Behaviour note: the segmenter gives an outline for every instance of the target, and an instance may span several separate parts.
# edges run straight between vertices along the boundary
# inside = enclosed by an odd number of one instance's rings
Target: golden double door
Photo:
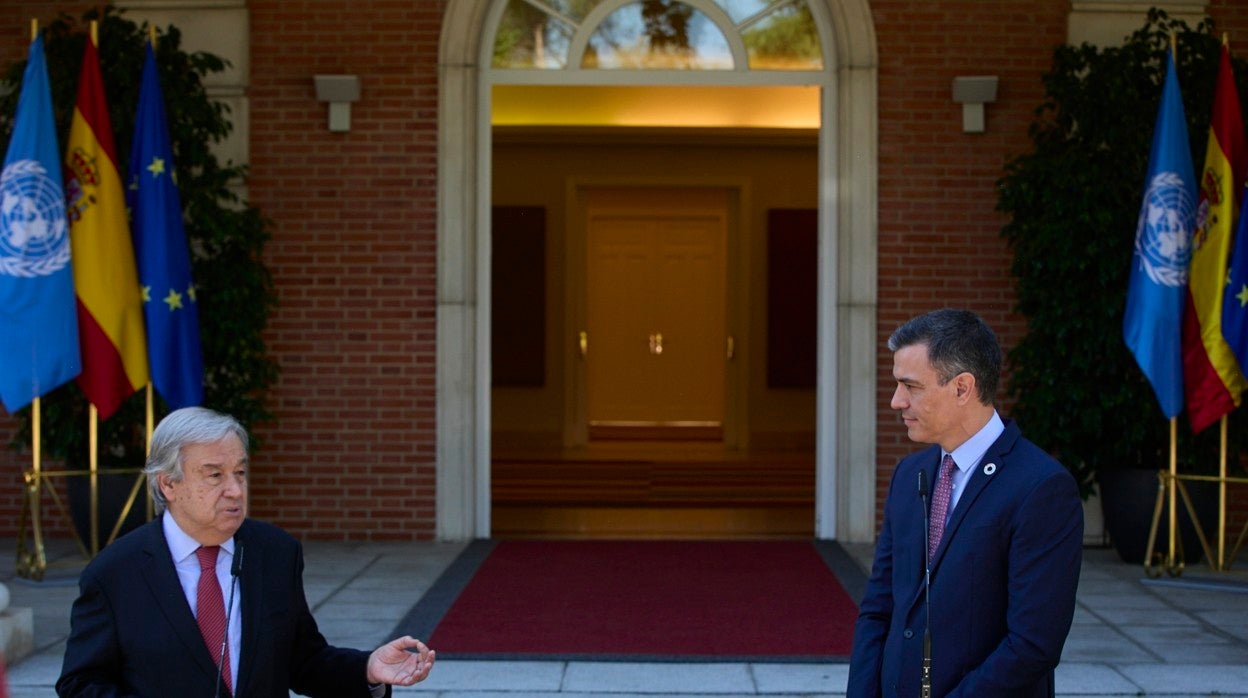
[[[589,192],[586,210],[586,327],[586,413],[590,437],[636,432],[643,435],[658,433],[722,438],[729,340],[726,334],[726,246],[729,204],[727,191],[713,189],[602,190]]]

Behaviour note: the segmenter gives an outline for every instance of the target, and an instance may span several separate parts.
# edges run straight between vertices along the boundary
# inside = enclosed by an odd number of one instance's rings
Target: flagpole
[[[98,408],[93,404],[89,404],[89,433],[89,481],[90,499],[89,506],[90,522],[89,526],[90,540],[90,551],[92,557],[99,552],[98,521]]]
[[[150,456],[152,436],[154,429],[154,405],[153,384],[149,381],[146,385],[145,394],[146,399],[145,420],[145,457]],[[154,513],[154,506],[149,487],[148,494],[145,498],[146,520],[152,520]]]
[[[1225,557],[1225,548],[1227,493],[1228,415],[1223,413],[1220,422],[1219,475],[1218,491],[1219,495],[1218,534],[1218,547],[1217,570],[1222,571],[1226,570]],[[1222,47],[1229,53],[1229,36],[1228,32],[1222,32]],[[1239,194],[1233,191],[1232,195]],[[1232,202],[1232,211],[1235,206]]]
[[[1178,417],[1171,417],[1171,457],[1169,457],[1169,476],[1166,480],[1166,496],[1169,502],[1169,556],[1167,560],[1167,567],[1173,574],[1174,564],[1174,524],[1176,524],[1176,517],[1174,517],[1174,478],[1178,477]]]
[[[147,382],[145,389],[146,406],[145,411],[145,432],[146,436],[145,443],[145,456],[150,455],[152,433],[154,429],[154,422],[153,383]]]
[[[89,406],[89,465],[90,499],[89,509],[90,513],[90,551],[93,558],[99,552],[98,527],[98,409],[92,402]],[[98,20],[92,20],[89,26],[91,43],[98,49]]]
[[[31,519],[31,530],[33,541],[33,560],[23,555],[19,556],[19,574],[25,576],[34,574],[41,578],[46,566],[46,554],[43,542],[41,520],[42,479],[41,468],[42,453],[41,444],[41,397],[35,397],[32,402],[32,466],[31,476],[26,484],[26,496],[28,500],[28,509]],[[25,544],[25,535],[23,532],[19,541],[19,552]]]
[[[1167,483],[1167,493],[1169,505],[1168,520],[1169,526],[1167,568],[1172,571],[1175,569],[1176,515],[1175,507],[1176,503],[1175,479],[1177,475],[1177,417],[1170,417],[1169,477]],[[1171,58],[1176,69],[1178,64],[1177,53],[1177,34],[1172,30],[1169,35]]]
[[[37,567],[41,572],[45,566],[45,558],[40,521],[40,506],[42,482],[41,477],[41,396],[35,396],[32,401],[32,479],[27,490],[31,500],[30,505]],[[38,38],[38,18],[31,18],[31,44]]]
[[[146,426],[145,457],[150,455],[152,435],[154,430],[154,397],[153,382],[149,381],[146,386]],[[157,34],[154,24],[148,24],[149,41],[153,54],[155,54],[157,43]],[[146,500],[146,512],[148,521],[154,516],[154,503],[149,490]]]
[[[1227,426],[1227,415],[1222,415],[1222,434],[1218,444],[1218,570],[1227,572]],[[1227,50],[1231,49],[1231,36],[1224,30],[1222,36],[1222,44]],[[1244,215],[1242,210],[1239,215]]]
[[[1227,460],[1228,438],[1228,415],[1223,415],[1221,419],[1220,440],[1219,475],[1219,503],[1218,534],[1218,552],[1217,569],[1222,572],[1227,569],[1225,565],[1225,541],[1227,505]]]
[[[35,397],[32,402],[32,469],[34,476],[34,481],[38,484],[41,471],[41,397]],[[38,517],[37,508],[38,502],[37,499],[33,504],[35,508],[35,517]]]
[[[1217,566],[1218,570],[1226,570],[1225,559],[1225,549],[1227,480],[1228,417],[1224,414],[1221,419],[1220,434],[1219,469],[1219,504],[1218,555]],[[1222,46],[1229,50],[1229,36],[1228,32],[1222,32]]]

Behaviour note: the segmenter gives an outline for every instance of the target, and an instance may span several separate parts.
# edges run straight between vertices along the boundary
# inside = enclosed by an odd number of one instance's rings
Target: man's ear
[[[978,400],[975,377],[968,372],[964,372],[955,377],[956,396],[960,404],[964,404],[970,400]]]
[[[161,492],[165,496],[166,500],[171,501],[174,499],[174,491],[168,475],[169,474],[164,473],[157,475],[157,483]]]

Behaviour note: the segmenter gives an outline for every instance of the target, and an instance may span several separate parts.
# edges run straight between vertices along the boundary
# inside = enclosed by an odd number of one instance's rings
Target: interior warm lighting
[[[492,124],[496,126],[528,126],[539,125],[656,127],[770,128],[818,129],[820,125],[820,88],[809,86],[663,86],[643,87],[494,85],[493,90]]]

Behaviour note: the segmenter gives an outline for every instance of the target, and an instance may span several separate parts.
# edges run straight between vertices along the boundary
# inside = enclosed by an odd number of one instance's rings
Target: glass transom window
[[[492,66],[500,69],[701,70],[820,70],[823,64],[817,29],[806,0],[510,0],[498,25],[493,50]]]

